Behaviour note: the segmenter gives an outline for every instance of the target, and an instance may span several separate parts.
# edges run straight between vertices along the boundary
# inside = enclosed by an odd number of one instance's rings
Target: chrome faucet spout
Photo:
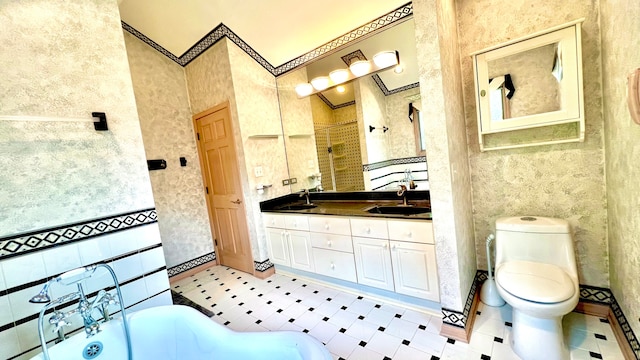
[[[398,190],[397,195],[402,197],[403,202],[402,206],[409,206],[407,202],[407,196],[406,198],[407,192],[407,187],[404,185],[399,185],[400,189]]]
[[[310,198],[310,194],[308,189],[303,189],[300,194],[299,197],[301,197],[305,196],[306,198],[306,203],[307,205],[311,205]]]

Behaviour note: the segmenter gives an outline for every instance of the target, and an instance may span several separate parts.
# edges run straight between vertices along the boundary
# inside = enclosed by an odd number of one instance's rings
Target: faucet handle
[[[69,326],[72,324],[66,320],[66,315],[63,313],[59,311],[55,311],[51,317],[49,319],[49,323],[55,327],[52,330],[53,333],[55,333],[62,329],[65,326]]]

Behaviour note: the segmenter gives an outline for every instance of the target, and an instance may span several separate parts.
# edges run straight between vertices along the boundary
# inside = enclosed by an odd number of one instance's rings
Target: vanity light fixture
[[[301,83],[296,86],[295,90],[299,98],[301,98],[332,88],[348,81],[353,80],[366,75],[372,75],[381,71],[387,70],[393,67],[400,66],[399,55],[398,51],[383,51],[373,56],[373,61],[363,60],[357,60],[350,64],[349,69],[337,69],[333,71],[327,76],[319,76],[311,80],[310,83]]]
[[[310,95],[313,91],[314,90],[311,84],[307,83],[300,83],[302,84],[298,84],[295,88],[295,90],[299,97],[304,97]]]
[[[373,56],[373,61],[377,67],[388,67],[393,65],[397,65],[399,63],[399,59],[397,58],[396,53],[395,51],[384,51],[379,53],[378,53]]]
[[[363,76],[369,73],[371,69],[371,63],[367,60],[360,60],[353,62],[349,67],[350,71],[357,77]]]
[[[339,84],[344,82],[348,80],[349,78],[349,71],[346,69],[338,69],[331,72],[330,71],[329,77],[334,84]]]
[[[326,76],[321,76],[315,78],[311,80],[311,84],[313,88],[319,91],[326,90],[329,86],[329,78]]]

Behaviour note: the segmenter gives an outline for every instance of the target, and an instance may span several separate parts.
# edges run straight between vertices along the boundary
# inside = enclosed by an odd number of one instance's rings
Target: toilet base
[[[551,318],[543,318],[535,317],[513,308],[513,312],[512,333],[510,341],[511,346],[515,353],[523,360],[537,360],[541,359],[550,360],[564,360],[569,359],[569,351],[564,341],[562,325],[562,316]]]

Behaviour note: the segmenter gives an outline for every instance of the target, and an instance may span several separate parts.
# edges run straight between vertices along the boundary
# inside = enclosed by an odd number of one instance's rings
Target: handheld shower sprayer
[[[88,265],[90,266],[82,267],[68,271],[56,277],[49,280],[44,286],[39,293],[31,298],[28,302],[35,303],[40,303],[44,304],[52,302],[48,292],[51,284],[55,282],[58,282],[64,285],[69,285],[77,283],[83,280],[92,276],[95,271],[97,267],[96,265]]]
[[[506,303],[501,297],[497,290],[496,284],[493,276],[491,262],[491,252],[490,250],[491,244],[495,238],[495,234],[489,234],[486,240],[486,251],[488,267],[488,278],[482,286],[480,294],[480,298],[483,303],[489,306],[498,307],[502,306]]]

